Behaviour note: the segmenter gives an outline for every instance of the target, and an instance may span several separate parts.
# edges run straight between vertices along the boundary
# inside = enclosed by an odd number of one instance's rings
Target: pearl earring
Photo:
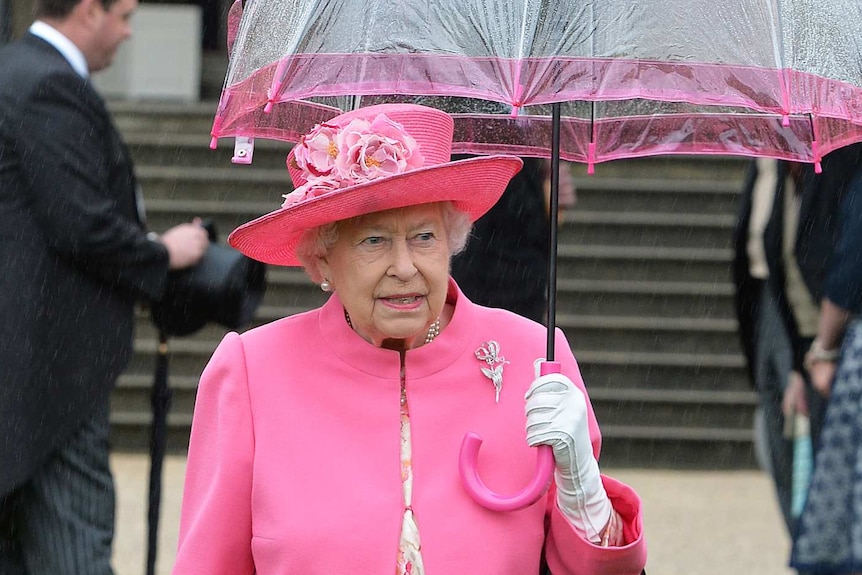
[[[324,292],[330,292],[332,288],[330,282],[326,279],[324,279],[320,284],[320,289]]]

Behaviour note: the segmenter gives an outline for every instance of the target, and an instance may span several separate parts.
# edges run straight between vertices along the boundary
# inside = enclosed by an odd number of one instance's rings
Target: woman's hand
[[[612,507],[602,484],[598,464],[593,454],[588,425],[586,399],[582,391],[568,378],[561,374],[547,374],[536,379],[526,394],[527,441],[530,446],[548,445],[553,448],[556,465],[557,503],[563,513],[577,530],[592,542],[599,543],[611,517]]]
[[[805,367],[810,376],[813,387],[824,397],[829,397],[840,357],[840,350],[847,324],[851,317],[851,312],[835,303],[825,296],[820,303],[820,313],[818,323],[817,334],[804,358]]]
[[[837,362],[820,360],[811,363],[808,369],[812,385],[821,395],[828,398],[831,392],[832,385],[837,369]]]

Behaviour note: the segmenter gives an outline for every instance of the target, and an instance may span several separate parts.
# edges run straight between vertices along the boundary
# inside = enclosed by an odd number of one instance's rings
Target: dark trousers
[[[791,536],[795,533],[796,522],[791,513],[793,453],[793,440],[784,435],[785,421],[782,411],[783,394],[793,365],[791,344],[778,307],[773,299],[770,286],[766,286],[762,292],[756,337],[756,381],[764,434],[761,439],[765,444],[768,457],[769,471],[775,485],[777,498],[788,532]],[[806,382],[806,394],[809,412],[812,441],[815,453],[818,447],[819,435],[822,427],[827,401]]]
[[[109,409],[106,404],[84,422],[77,432],[23,485],[0,499],[0,574],[9,575],[112,575],[111,559],[114,522],[115,498],[113,480],[109,465]]]
[[[757,319],[756,344],[756,370],[755,375],[764,435],[761,439],[765,444],[769,471],[774,483],[779,506],[789,534],[793,532],[794,522],[790,512],[793,453],[793,441],[784,436],[785,421],[782,411],[783,395],[792,366],[792,348],[779,309],[774,300],[770,288],[766,285],[762,292],[759,315]]]

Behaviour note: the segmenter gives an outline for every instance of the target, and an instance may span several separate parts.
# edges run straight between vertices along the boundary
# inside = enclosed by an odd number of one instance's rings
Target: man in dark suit
[[[110,574],[115,495],[108,461],[109,393],[132,353],[133,307],[136,299],[158,300],[165,287],[168,271],[197,264],[208,244],[205,230],[191,223],[172,228],[159,237],[146,231],[131,160],[104,104],[89,82],[89,74],[109,66],[117,48],[130,34],[129,20],[138,0],[36,0],[37,19],[26,36],[0,50],[0,369],[0,574]]]

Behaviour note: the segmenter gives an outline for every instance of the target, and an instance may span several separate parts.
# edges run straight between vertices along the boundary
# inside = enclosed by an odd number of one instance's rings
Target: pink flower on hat
[[[335,165],[335,160],[338,150],[336,140],[339,128],[324,123],[316,126],[306,135],[301,138],[294,151],[294,159],[298,167],[309,174],[309,181],[313,177],[324,177],[330,174]]]
[[[297,203],[315,198],[345,186],[343,186],[333,179],[322,178],[311,182],[307,183],[294,189],[291,193],[283,195],[284,201],[281,208],[286,208]]]
[[[346,187],[406,172],[424,165],[424,160],[414,139],[406,133],[401,125],[391,120],[382,113],[371,121],[356,119],[341,127],[324,124],[318,125],[296,145],[293,154],[296,167],[305,172],[306,182],[284,197],[283,208]]]
[[[416,152],[416,141],[403,131],[403,127],[381,114],[371,122],[360,119],[353,120],[343,128],[339,135],[339,153],[335,160],[336,170],[344,177],[358,183],[401,173],[422,166],[423,160],[420,153]]]

